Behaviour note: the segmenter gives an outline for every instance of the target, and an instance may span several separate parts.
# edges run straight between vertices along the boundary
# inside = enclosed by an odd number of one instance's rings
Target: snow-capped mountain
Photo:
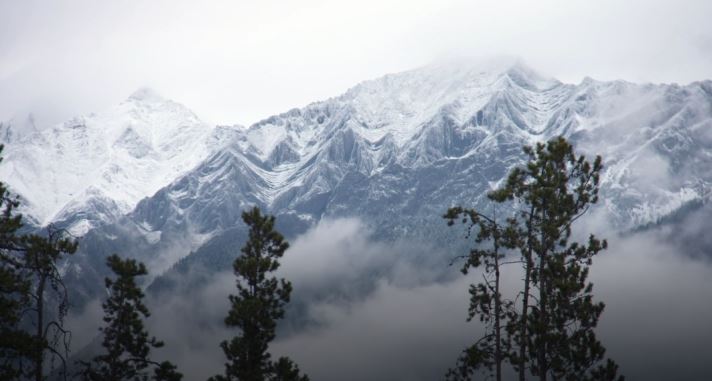
[[[619,81],[605,83],[587,79],[577,87],[577,97],[568,112],[578,119],[578,126],[571,134],[582,150],[602,155],[607,166],[602,181],[603,203],[618,227],[632,227],[653,222],[696,200],[706,202],[709,196],[708,188],[712,180],[712,158],[709,154],[712,150],[712,81],[695,82],[686,86],[672,85],[640,85]]]
[[[6,131],[0,139],[6,146],[3,163],[0,167],[0,179],[23,199],[23,212],[28,219],[38,225],[58,222],[70,228],[73,233],[82,235],[94,226],[113,221],[132,210],[139,200],[152,194],[198,164],[219,146],[225,131],[203,122],[191,111],[181,104],[163,98],[150,89],[144,88],[137,91],[117,106],[103,113],[78,117],[56,126],[41,130],[24,128],[13,130],[11,125],[1,131]],[[20,137],[14,130],[24,131]]]
[[[116,204],[107,209],[117,214],[115,221],[88,232],[69,274],[85,280],[102,273],[104,256],[115,251],[138,257],[149,265],[153,274],[198,264],[213,269],[227,269],[245,234],[239,213],[254,204],[277,216],[281,231],[292,238],[326,217],[358,216],[372,226],[379,237],[448,243],[451,236],[440,217],[451,204],[491,207],[484,196],[523,160],[521,147],[562,135],[573,141],[579,151],[603,156],[605,168],[600,206],[615,227],[626,229],[656,220],[696,200],[705,200],[712,177],[712,81],[697,82],[684,86],[604,82],[587,79],[578,84],[566,84],[540,75],[517,61],[484,65],[461,62],[430,66],[361,83],[339,96],[265,119],[245,129],[210,129],[179,105],[142,93],[121,104],[115,113],[67,124],[41,134],[50,143],[41,143],[35,150],[55,155],[55,141],[61,141],[61,166],[31,171],[18,167],[17,173],[27,173],[23,181],[9,182],[26,197],[19,185],[31,182],[30,173],[42,176],[60,168],[71,175],[95,171],[91,184],[82,183],[82,209],[93,211],[102,209],[85,201],[110,199]],[[60,175],[50,175],[61,202],[40,204],[57,206],[38,214],[42,221],[75,213]],[[91,142],[88,136],[100,136],[100,144]],[[106,132],[89,134],[77,132],[98,130]],[[86,197],[96,188],[98,196]],[[217,148],[211,151],[211,135]]]
[[[499,66],[474,66],[460,63],[432,66],[364,82],[343,95],[260,121],[196,168],[140,204],[131,217],[153,230],[190,221],[200,234],[210,234],[233,225],[242,209],[254,203],[275,213],[291,213],[306,221],[317,221],[325,215],[365,214],[376,221],[385,210],[425,217],[439,214],[449,203],[477,203],[521,158],[521,146],[563,135],[573,140],[581,151],[604,156],[606,168],[602,186],[606,208],[621,229],[654,221],[692,200],[704,197],[706,186],[712,180],[709,131],[712,124],[712,81],[700,82],[686,86],[599,82],[588,78],[576,86],[540,76],[520,63]],[[153,213],[159,203],[163,213]]]

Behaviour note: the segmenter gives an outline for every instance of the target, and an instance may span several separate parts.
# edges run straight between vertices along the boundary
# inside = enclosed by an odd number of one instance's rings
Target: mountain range
[[[14,122],[0,124],[0,141],[6,144],[0,177],[22,200],[25,219],[38,228],[53,222],[80,237],[80,251],[66,268],[67,276],[79,285],[75,290],[82,301],[97,296],[96,283],[104,275],[104,258],[115,251],[143,260],[157,277],[156,284],[171,288],[170,275],[198,267],[212,271],[227,270],[245,235],[239,213],[254,204],[275,215],[281,232],[293,238],[324,220],[354,216],[368,223],[377,239],[449,244],[451,238],[441,216],[448,207],[456,204],[490,208],[485,194],[502,182],[510,168],[523,162],[522,147],[563,135],[589,156],[602,155],[605,168],[601,182],[601,201],[596,209],[615,230],[624,231],[654,223],[691,205],[705,205],[712,171],[712,81],[700,81],[683,86],[675,84],[638,84],[622,81],[599,81],[588,78],[574,85],[540,75],[519,61],[491,63],[454,62],[432,65],[360,83],[339,96],[267,118],[248,127],[209,125],[181,104],[163,98],[150,89],[140,89],[123,102],[104,113],[78,117],[52,128],[16,127]],[[422,255],[411,260],[427,261]]]

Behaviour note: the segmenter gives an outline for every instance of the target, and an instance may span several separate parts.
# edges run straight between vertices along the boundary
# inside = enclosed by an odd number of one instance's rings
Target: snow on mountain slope
[[[582,120],[587,129],[581,133],[582,146],[589,150],[598,152],[606,159],[608,166],[602,181],[607,208],[621,222],[637,225],[653,222],[695,199],[706,200],[709,195],[708,189],[712,181],[712,156],[712,140],[709,135],[712,130],[712,81],[703,81],[684,86],[672,85],[637,85],[621,82],[607,84],[591,82],[587,85],[597,88],[603,95],[595,102],[590,103],[591,113]]]
[[[75,234],[83,234],[94,225],[112,221],[133,209],[138,201],[152,194],[202,161],[224,141],[220,138],[225,132],[203,122],[185,106],[163,98],[152,90],[144,88],[137,91],[119,105],[103,113],[78,117],[57,126],[25,135],[20,139],[6,140],[5,160],[0,167],[0,179],[25,200],[23,211],[28,218],[40,225],[59,221],[67,224]]]
[[[451,234],[439,216],[452,204],[491,208],[485,194],[503,180],[511,168],[523,162],[522,145],[539,143],[561,134],[571,140],[578,150],[591,155],[602,154],[604,161],[600,207],[608,213],[615,228],[624,229],[654,221],[694,199],[706,200],[712,177],[712,84],[711,80],[683,86],[601,82],[588,79],[574,86],[540,76],[519,62],[491,65],[459,63],[430,66],[361,83],[340,96],[267,118],[245,129],[231,132],[227,143],[151,196],[139,201],[134,210],[112,223],[88,233],[74,271],[103,270],[103,257],[112,249],[134,255],[149,265],[153,274],[161,274],[179,262],[184,266],[197,264],[219,270],[228,267],[243,228],[239,212],[254,204],[277,216],[282,233],[292,238],[325,217],[359,217],[368,222],[380,238],[418,240],[450,244]],[[142,145],[134,142],[128,145],[141,152]],[[130,136],[121,141],[139,140]]]
[[[191,199],[200,201],[200,209],[193,209],[180,188],[187,180],[176,181],[164,190],[162,203],[172,203],[175,222],[193,218],[218,220],[222,209],[210,206],[209,200],[219,195],[221,206],[231,199],[236,207],[250,201],[270,210],[296,213],[308,220],[317,220],[325,214],[369,209],[369,205],[381,197],[396,205],[403,201],[389,196],[391,192],[418,204],[437,191],[443,198],[436,207],[448,202],[479,203],[489,187],[501,181],[508,169],[522,160],[520,147],[562,135],[571,139],[583,153],[604,155],[606,167],[602,185],[607,210],[614,216],[618,227],[628,227],[653,221],[691,200],[705,196],[701,190],[712,181],[712,161],[707,153],[712,151],[712,143],[706,134],[712,119],[710,81],[687,85],[639,85],[620,81],[600,82],[588,79],[575,86],[541,76],[517,61],[483,66],[460,62],[425,67],[364,82],[340,96],[281,114],[255,124],[218,155],[229,155],[241,170],[241,178],[253,178],[247,195],[219,191],[227,186],[221,177],[189,172],[184,176],[203,185],[192,188]],[[354,193],[364,182],[367,193],[354,200]],[[341,196],[342,187],[357,176],[359,180]],[[441,177],[438,189],[428,182]],[[139,209],[150,210],[150,198]],[[199,231],[219,228],[212,223]],[[433,173],[439,168],[450,173]],[[172,200],[172,193],[182,196]],[[412,178],[418,173],[425,178]]]
[[[541,133],[549,117],[572,90],[572,86],[541,77],[519,63],[513,63],[504,67],[494,66],[475,66],[459,63],[427,67],[362,83],[340,96],[269,118],[250,127],[239,148],[252,158],[270,186],[262,192],[265,204],[271,204],[279,195],[295,186],[302,185],[313,164],[324,160],[338,161],[339,150],[352,148],[365,150],[354,153],[362,159],[359,163],[369,175],[393,159],[408,166],[426,166],[439,159],[464,154],[467,147],[456,147],[461,141],[502,131],[513,131],[510,127],[517,127],[515,133],[525,137]],[[482,119],[485,113],[490,120]]]

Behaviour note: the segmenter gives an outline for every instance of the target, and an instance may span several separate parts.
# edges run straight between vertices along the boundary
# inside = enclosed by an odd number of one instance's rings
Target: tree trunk
[[[524,289],[522,301],[522,310],[520,326],[520,350],[519,356],[520,358],[519,381],[526,381],[526,366],[528,334],[527,332],[528,324],[528,316],[529,298],[531,278],[531,273],[533,266],[532,256],[533,252],[532,244],[533,238],[533,217],[534,207],[532,206],[528,215],[527,236],[526,259],[525,270]]]
[[[495,249],[495,335],[496,339],[495,350],[496,374],[496,381],[502,381],[502,362],[501,339],[501,306],[500,283],[500,270],[499,265],[498,250]]]
[[[551,278],[546,272],[548,256],[550,249],[549,238],[545,233],[544,229],[540,228],[540,239],[539,266],[538,270],[539,280],[539,309],[540,311],[538,325],[539,332],[538,333],[540,342],[537,351],[537,358],[539,365],[539,377],[540,381],[546,381],[548,377],[548,372],[547,355],[549,344],[549,329],[548,306],[547,299],[550,294],[549,286]],[[547,201],[543,200],[542,204],[541,221],[549,221],[550,218],[545,211],[548,210]]]
[[[34,374],[35,381],[42,381],[43,379],[44,341],[44,309],[43,296],[46,278],[41,276],[38,283],[36,304],[37,314],[37,329],[35,337],[36,341],[35,365]]]
[[[548,321],[547,314],[547,304],[546,302],[548,282],[543,275],[545,256],[540,257],[539,270],[539,304],[540,314],[538,323],[539,325],[539,333],[538,331],[540,342],[537,351],[537,358],[539,365],[539,377],[540,381],[546,381],[547,379],[548,368],[546,364],[546,358]]]
[[[530,277],[532,265],[531,256],[531,249],[526,259],[525,272],[524,289],[522,301],[522,311],[520,325],[520,339],[519,362],[520,360],[519,369],[519,381],[526,381],[526,369],[527,347],[528,336],[527,335],[527,327],[528,308],[530,288]]]

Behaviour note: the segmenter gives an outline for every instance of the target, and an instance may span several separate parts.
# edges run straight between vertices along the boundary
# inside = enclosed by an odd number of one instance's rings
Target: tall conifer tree
[[[60,372],[66,380],[67,366],[66,362],[69,355],[69,350],[71,334],[64,326],[64,319],[67,314],[69,306],[68,293],[64,283],[59,264],[66,256],[74,253],[77,248],[77,242],[70,237],[66,231],[49,226],[46,236],[36,235],[30,235],[22,237],[22,250],[21,263],[23,274],[31,281],[31,287],[27,290],[32,304],[28,310],[28,317],[36,327],[32,334],[34,343],[33,367],[34,381],[41,381],[46,379],[46,373],[54,372],[54,360],[58,359],[62,366]],[[49,356],[51,368],[47,369],[45,363]]]
[[[503,244],[508,248],[519,250],[524,271],[523,286],[519,294],[521,305],[518,311],[509,315],[506,331],[510,341],[515,347],[506,356],[515,368],[521,381],[528,379],[528,371],[541,380],[614,380],[623,378],[617,376],[617,365],[608,358],[604,364],[605,349],[595,336],[594,329],[604,308],[604,303],[593,301],[593,286],[587,279],[593,256],[606,248],[606,242],[590,235],[586,243],[571,242],[573,222],[585,214],[598,199],[599,180],[602,167],[601,158],[597,156],[592,165],[584,156],[576,156],[570,143],[561,137],[532,147],[523,147],[528,160],[526,165],[511,171],[504,186],[488,195],[490,199],[500,203],[510,202],[517,212],[509,221]],[[487,232],[488,226],[482,223],[482,215],[473,210],[453,208],[445,215],[451,222],[461,214],[470,215],[471,225],[479,225],[481,231]],[[478,235],[478,243],[493,241],[494,247],[498,247],[496,229],[491,234]],[[492,258],[496,251],[483,251],[477,248],[470,256]],[[488,361],[487,357],[480,356],[470,360],[477,364]],[[498,295],[485,287],[479,294],[484,296]],[[480,308],[478,315],[485,318],[492,315],[488,310]]]
[[[523,356],[516,361],[521,379],[527,365],[540,380],[557,379],[575,380],[598,379],[616,380],[617,366],[609,359],[603,365],[605,350],[593,331],[604,308],[603,302],[593,302],[593,285],[586,280],[593,257],[608,245],[591,234],[586,243],[571,242],[572,224],[589,210],[590,206],[598,201],[599,183],[602,161],[599,155],[592,164],[583,155],[577,156],[573,150],[573,146],[561,136],[546,143],[539,143],[534,147],[524,147],[524,153],[529,157],[526,166],[514,169],[508,177],[506,185],[490,196],[499,202],[514,200],[520,209],[520,248],[525,266],[525,276],[531,284],[525,284],[525,289],[536,288],[535,301],[529,306],[530,312],[521,315],[522,322],[516,335],[518,344],[524,347]]]
[[[281,234],[274,229],[275,218],[271,216],[263,216],[258,208],[243,212],[242,218],[249,228],[248,240],[241,251],[242,255],[236,258],[233,264],[234,273],[237,277],[237,294],[229,297],[231,308],[225,320],[226,325],[240,329],[240,334],[229,341],[222,342],[221,346],[228,360],[225,367],[225,374],[212,377],[211,381],[262,381],[266,380],[283,381],[307,381],[308,377],[300,374],[298,367],[289,359],[283,357],[272,363],[268,349],[269,343],[275,338],[276,322],[284,316],[284,306],[289,302],[292,289],[291,282],[268,275],[278,269],[280,259],[289,246]]]
[[[37,381],[46,380],[46,374],[54,370],[54,360],[58,358],[62,365],[61,373],[66,379],[66,360],[68,356],[70,333],[65,329],[63,319],[67,312],[68,304],[67,293],[59,269],[59,263],[67,255],[75,252],[78,244],[67,237],[64,231],[49,227],[47,236],[37,235],[17,235],[22,225],[20,214],[14,213],[19,204],[16,199],[12,199],[4,184],[0,183],[0,204],[3,208],[0,220],[0,324],[0,373],[15,377],[22,375],[31,377]],[[52,360],[50,369],[46,369],[45,361],[48,357]],[[30,326],[34,326],[34,331],[23,330]],[[0,154],[4,147],[0,144]]]
[[[103,320],[106,325],[99,329],[103,335],[102,345],[105,353],[94,358],[93,363],[83,363],[85,368],[82,374],[84,380],[99,381],[149,380],[149,368],[154,368],[150,379],[158,381],[178,381],[182,379],[182,375],[176,371],[176,367],[168,362],[157,363],[149,358],[151,349],[163,347],[163,343],[150,336],[144,326],[143,319],[151,315],[143,302],[144,294],[136,282],[136,277],[146,275],[147,271],[143,264],[131,259],[122,259],[115,254],[107,258],[107,264],[116,275],[116,279],[106,278],[105,284],[110,296],[103,304],[105,315]]]
[[[19,205],[18,201],[12,198],[4,184],[0,183],[0,256],[0,380],[7,380],[19,378],[23,373],[23,365],[32,359],[33,338],[30,334],[21,329],[20,324],[23,309],[29,304],[29,291],[30,283],[21,273],[21,263],[16,254],[20,246],[21,239],[16,232],[22,227],[21,216],[15,212],[15,208]],[[4,148],[0,144],[0,154]]]

